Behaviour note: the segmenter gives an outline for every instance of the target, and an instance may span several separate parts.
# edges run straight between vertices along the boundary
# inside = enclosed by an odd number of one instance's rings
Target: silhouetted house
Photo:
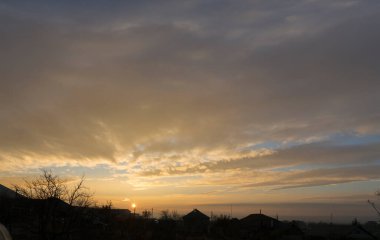
[[[273,218],[263,214],[259,213],[260,214],[251,214],[244,218],[240,220],[240,236],[244,239],[274,239],[271,235],[274,230],[279,228],[281,224],[281,222],[276,219]]]
[[[123,221],[132,217],[132,216],[136,216],[137,215],[132,215],[131,211],[128,209],[111,209],[112,216],[113,214],[115,218],[115,219],[119,221]]]
[[[251,214],[244,218],[240,220],[241,224],[241,227],[244,229],[257,231],[262,230],[272,230],[280,227],[281,223],[280,221],[276,219],[260,213],[258,214]]]
[[[15,199],[23,196],[21,196],[21,195],[14,191],[8,188],[3,185],[0,184],[0,198],[6,198]]]
[[[194,210],[187,214],[188,215],[183,216],[184,225],[186,230],[193,233],[201,233],[206,232],[210,221],[210,219],[208,216],[196,209],[194,209]]]
[[[2,222],[5,226],[9,227],[14,218],[17,219],[24,219],[26,214],[30,211],[30,208],[27,203],[28,203],[28,199],[17,193],[17,192],[10,189],[0,184],[0,222]]]

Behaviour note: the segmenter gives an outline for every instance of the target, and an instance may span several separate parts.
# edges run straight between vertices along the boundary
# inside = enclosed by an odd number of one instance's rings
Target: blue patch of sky
[[[335,192],[341,191],[342,192],[352,193],[355,192],[355,194],[360,193],[358,192],[371,194],[374,193],[378,189],[380,184],[380,180],[371,180],[369,181],[358,181],[340,184],[338,184],[328,185],[329,189]]]
[[[331,136],[330,135],[329,141],[330,141],[337,145],[362,145],[374,143],[379,143],[380,141],[380,135],[360,135],[353,133],[348,133],[350,134],[344,133],[338,133],[340,134],[335,134]]]
[[[289,172],[297,170],[308,170],[315,169],[323,167],[323,169],[329,169],[342,168],[342,163],[336,162],[338,163],[329,163],[327,166],[326,163],[311,163],[296,165],[271,169],[271,171],[278,172]],[[379,166],[380,164],[380,160],[376,160],[371,163],[372,164],[356,162],[357,163],[346,163],[345,162],[344,167],[348,167],[371,166]]]
[[[350,146],[371,144],[376,143],[380,143],[380,135],[360,135],[353,133],[340,133],[331,135],[328,139],[322,142],[339,146]],[[305,144],[304,142],[294,141],[285,143],[277,141],[268,141],[257,144],[252,145],[238,150],[243,151],[251,151],[263,149],[267,149],[276,150],[289,148]],[[333,168],[342,167],[341,163],[330,163],[328,167],[326,164],[318,163],[308,163],[294,166],[282,167],[276,168],[272,171],[285,172],[297,170],[301,170],[314,169],[322,166],[325,168]],[[368,163],[362,164],[359,162],[355,163],[348,163],[343,166],[347,167],[351,167],[364,165],[368,165]],[[373,161],[371,165],[380,165],[380,158],[379,160]]]
[[[342,183],[331,184],[327,185],[311,186],[294,188],[280,189],[272,190],[275,192],[285,192],[291,194],[302,195],[307,196],[311,196],[319,194],[324,197],[329,196],[325,193],[333,193],[332,198],[340,194],[350,195],[367,194],[371,195],[375,193],[379,188],[380,184],[380,180],[369,180],[367,181],[357,181]],[[365,201],[368,199],[362,199]]]
[[[281,142],[273,141],[267,141],[257,144],[251,145],[247,147],[240,149],[242,151],[246,151],[251,150],[251,151],[263,149],[275,149],[281,146]]]
[[[271,149],[269,150],[283,149],[301,145],[306,144],[302,141],[288,141],[284,142],[278,141],[267,141],[256,144],[255,144],[242,148],[238,149],[241,151],[253,151],[263,149]]]
[[[276,172],[289,172],[297,170],[303,170],[312,169],[316,169],[314,168],[319,166],[315,164],[302,164],[304,165],[299,165],[284,167],[282,167],[271,169],[271,171]]]
[[[178,181],[186,181],[192,179],[201,179],[202,177],[198,175],[186,175],[182,176],[161,176],[160,179],[164,181],[167,180],[175,182]]]
[[[302,143],[298,142],[289,142],[271,141],[267,141],[251,145],[238,149],[238,150],[243,152],[246,151],[253,151],[265,149],[275,150],[278,149],[282,149],[291,147],[299,145],[302,145]]]
[[[323,140],[323,142],[327,141],[336,145],[362,145],[374,143],[380,143],[380,135],[360,135],[353,133],[340,133],[329,136],[327,140]],[[268,141],[255,144],[240,149],[238,150],[245,151],[251,150],[251,151],[263,149],[273,149],[271,150],[288,148],[305,144],[305,142],[301,141],[289,141],[285,142],[277,141]]]
[[[87,177],[108,177],[113,174],[118,173],[127,173],[127,171],[125,170],[116,170],[114,169],[110,166],[106,164],[99,164],[91,167],[81,166],[51,166],[46,169],[50,169],[53,173],[62,176],[72,175],[79,176],[85,175],[83,176]]]
[[[132,169],[137,170],[143,169],[142,168],[142,166],[140,164],[136,164],[136,165],[132,167]]]

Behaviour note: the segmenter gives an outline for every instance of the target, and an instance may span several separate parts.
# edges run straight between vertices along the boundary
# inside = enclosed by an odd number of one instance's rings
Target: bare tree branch
[[[35,200],[47,200],[40,203],[40,207],[38,224],[39,234],[41,239],[54,239],[57,235],[65,236],[68,240],[76,223],[80,217],[82,212],[93,204],[92,196],[94,195],[84,186],[85,177],[83,175],[81,178],[73,187],[69,187],[67,180],[53,174],[51,170],[42,170],[42,174],[38,177],[32,180],[24,180],[24,185],[14,185],[15,191],[27,198]],[[66,202],[66,206],[59,203],[59,201]]]

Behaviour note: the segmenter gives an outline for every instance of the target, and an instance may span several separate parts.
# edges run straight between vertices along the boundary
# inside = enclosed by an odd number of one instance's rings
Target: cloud
[[[340,145],[328,139],[337,134],[360,135],[379,135],[379,121],[379,46],[380,36],[377,26],[380,19],[377,9],[378,4],[368,1],[352,1],[348,5],[335,0],[328,3],[309,1],[303,3],[262,1],[240,4],[192,1],[184,5],[172,2],[148,5],[144,4],[118,5],[117,11],[110,5],[97,5],[86,9],[86,13],[75,11],[73,5],[51,5],[43,1],[34,4],[2,4],[0,10],[1,27],[0,58],[0,168],[14,171],[22,166],[29,168],[68,165],[93,166],[105,163],[116,167],[121,163],[128,174],[153,184],[148,178],[157,177],[156,185],[168,184],[164,177],[197,175],[205,182],[233,185],[252,184],[252,178],[261,178],[264,186],[281,185],[282,178],[274,177],[272,181],[264,181],[265,175],[272,176],[274,168],[289,167],[296,169],[305,164],[313,165],[307,170],[330,173],[332,167],[342,175],[332,177],[325,181],[313,177],[314,184],[319,185],[376,178],[368,168],[355,172],[350,170],[353,165],[375,164],[379,159],[379,143]],[[280,174],[290,184],[282,187],[310,185],[305,176],[295,170],[289,175]],[[278,142],[278,147],[265,147],[268,142]],[[261,144],[265,145],[254,151],[250,148]],[[37,6],[49,6],[47,12]],[[229,177],[223,180],[223,170]],[[348,177],[347,172],[353,173],[354,177]],[[252,176],[246,172],[256,170]],[[246,177],[237,181],[239,175]]]
[[[359,166],[354,167],[328,168],[318,169],[299,171],[295,171],[285,174],[280,174],[280,176],[272,181],[267,181],[245,185],[244,187],[273,186],[277,190],[284,189],[306,187],[329,185],[337,184],[342,183],[348,183],[358,181],[363,181],[374,180],[379,179],[375,172],[379,170],[379,166]]]

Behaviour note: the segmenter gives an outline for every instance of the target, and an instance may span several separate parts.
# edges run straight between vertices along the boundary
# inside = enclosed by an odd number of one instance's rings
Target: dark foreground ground
[[[241,239],[253,239],[262,240],[269,239],[300,240],[320,240],[326,239],[336,240],[354,239],[363,240],[375,240],[380,238],[380,225],[375,222],[369,222],[364,225],[354,221],[351,225],[341,225],[322,223],[306,223],[298,221],[284,222],[262,214],[251,214],[242,219],[231,219],[227,216],[214,217],[210,218],[199,211],[195,210],[183,217],[163,215],[160,219],[153,219],[148,216],[143,217],[122,209],[113,209],[109,206],[80,208],[70,206],[60,200],[52,198],[44,200],[16,199],[1,198],[0,203],[0,222],[7,227],[14,240],[51,240],[108,239],[112,240],[133,239],[155,240],[186,239],[224,239],[228,240]]]

